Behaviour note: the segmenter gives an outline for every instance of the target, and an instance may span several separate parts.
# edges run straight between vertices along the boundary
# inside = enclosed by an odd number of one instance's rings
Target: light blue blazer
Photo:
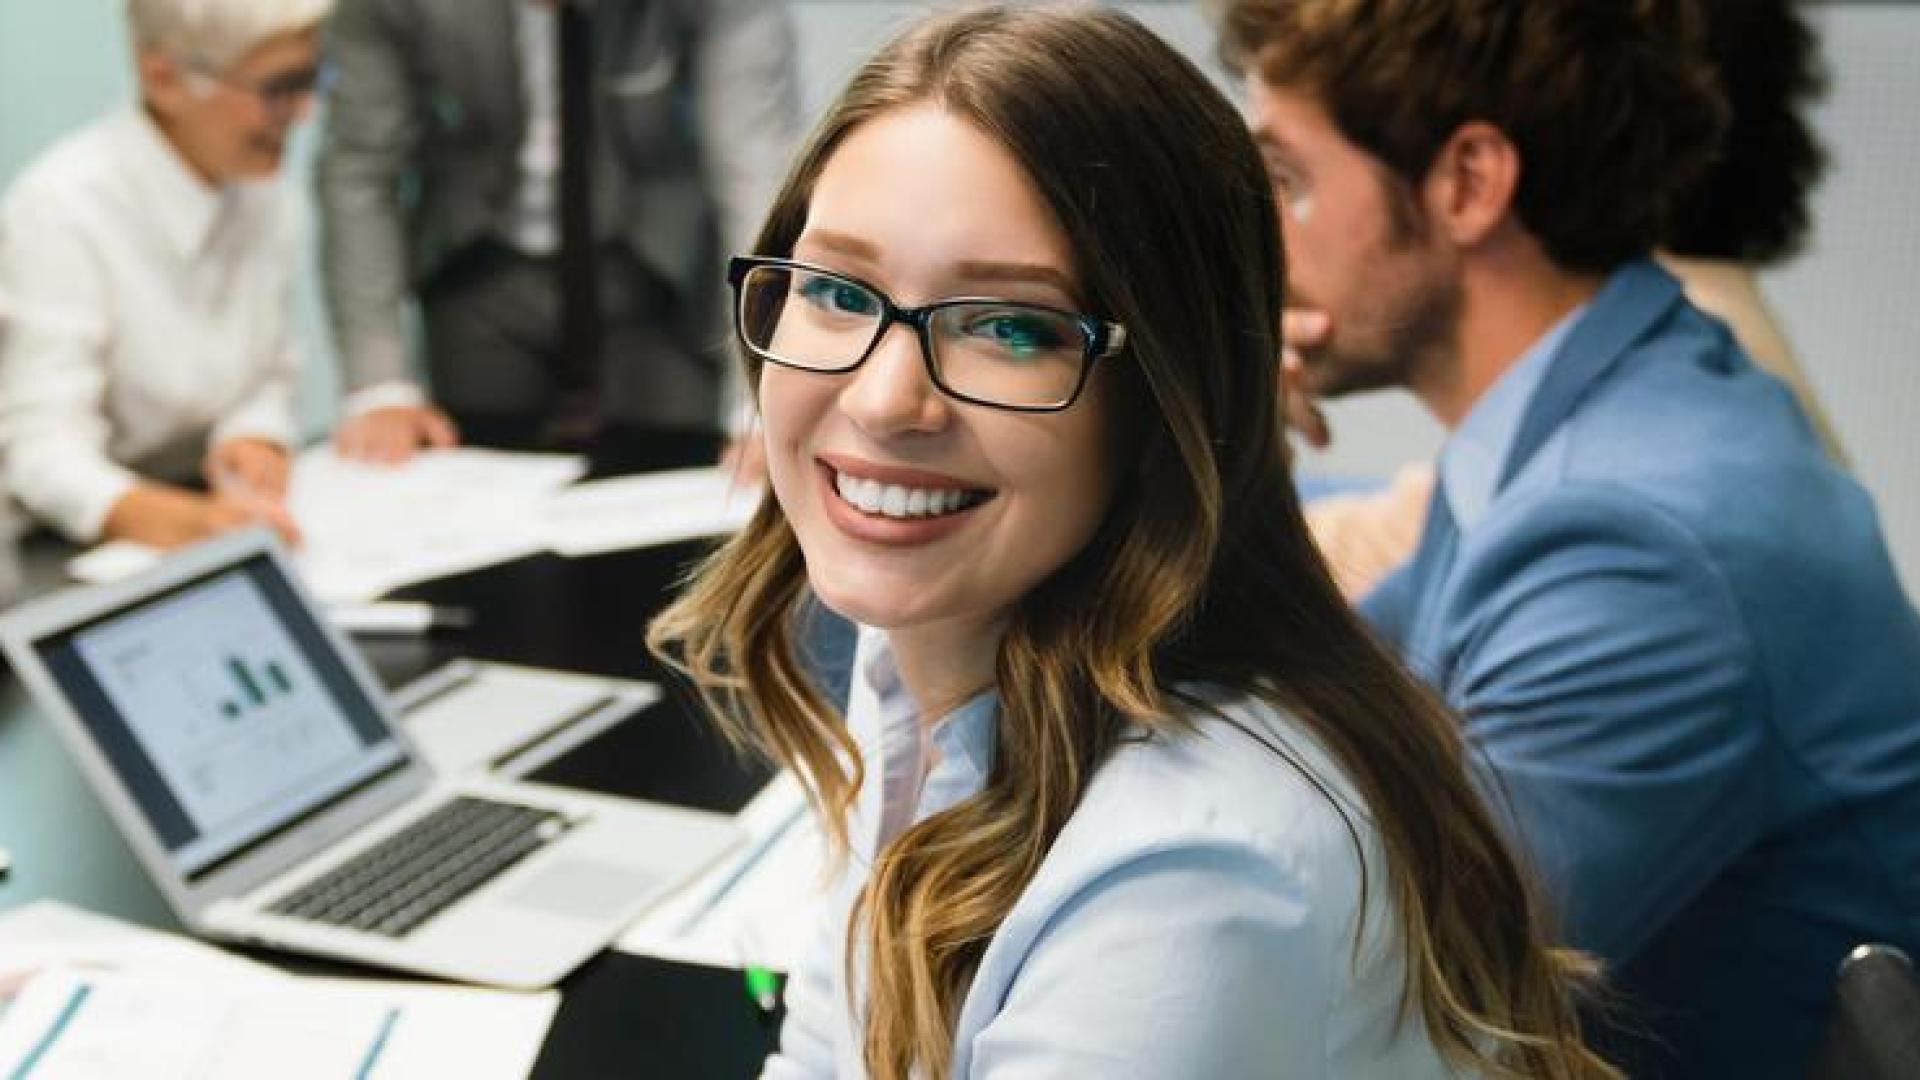
[[[1439,498],[1417,556],[1363,602],[1363,610],[1462,715],[1485,791],[1546,881],[1571,941],[1605,959],[1629,1000],[1605,1041],[1639,1077],[1801,1077],[1830,1010],[1835,967],[1854,943],[1882,939],[1920,954],[1920,620],[1895,575],[1869,496],[1826,458],[1787,390],[1751,364],[1724,327],[1689,305],[1675,279],[1648,261],[1615,272],[1567,338],[1528,404],[1486,514],[1461,534]]]

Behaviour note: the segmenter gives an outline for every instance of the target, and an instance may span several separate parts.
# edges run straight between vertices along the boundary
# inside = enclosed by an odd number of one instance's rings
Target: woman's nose
[[[942,429],[950,418],[950,402],[933,382],[920,338],[909,324],[897,323],[889,327],[863,364],[855,370],[840,397],[840,408],[865,431],[876,436],[933,432]]]

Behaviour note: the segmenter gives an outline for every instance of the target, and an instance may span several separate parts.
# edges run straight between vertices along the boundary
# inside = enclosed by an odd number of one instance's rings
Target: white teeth
[[[843,499],[864,513],[898,519],[912,519],[939,516],[955,512],[980,500],[974,494],[958,489],[923,489],[881,483],[877,481],[851,477],[837,471],[834,475],[836,489]]]

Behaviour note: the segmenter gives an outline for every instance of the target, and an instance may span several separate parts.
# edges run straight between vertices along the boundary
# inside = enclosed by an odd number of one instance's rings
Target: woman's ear
[[[1497,126],[1476,120],[1459,126],[1440,148],[1426,174],[1422,190],[1428,220],[1458,247],[1469,247],[1479,243],[1510,218],[1523,166],[1517,146]]]
[[[136,69],[142,100],[161,115],[171,115],[179,111],[188,95],[192,93],[187,71],[176,60],[156,49],[144,49],[137,54]]]

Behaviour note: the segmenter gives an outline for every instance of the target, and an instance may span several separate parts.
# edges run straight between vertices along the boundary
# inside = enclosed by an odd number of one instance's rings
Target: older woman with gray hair
[[[288,326],[296,240],[293,197],[276,180],[291,129],[304,117],[316,84],[318,39],[332,0],[127,0],[139,99],[57,142],[24,171],[0,203],[0,461],[6,488],[28,512],[78,542],[117,537],[169,547],[257,521],[294,533],[285,505],[297,359]]]

